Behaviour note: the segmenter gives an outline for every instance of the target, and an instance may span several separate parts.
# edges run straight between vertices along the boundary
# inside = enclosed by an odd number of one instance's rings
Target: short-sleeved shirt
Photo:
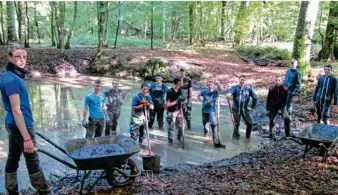
[[[190,93],[189,90],[192,86],[191,79],[187,77],[183,78],[183,86],[181,87],[182,93],[188,100],[190,94],[188,93]]]
[[[165,96],[166,93],[169,89],[165,84],[157,85],[157,83],[155,82],[151,84],[150,87],[149,91],[153,101],[155,105],[159,104],[160,105],[164,104]]]
[[[200,91],[200,96],[204,97],[203,98],[202,105],[202,113],[208,113],[215,112],[216,110],[216,99],[218,96],[218,91],[215,89],[214,89],[211,91],[208,90],[208,89],[204,89]]]
[[[112,88],[113,89],[110,89],[104,93],[106,98],[105,101],[105,103],[107,107],[108,112],[115,112],[120,111],[121,105],[121,101],[125,99],[126,95],[126,93],[121,89],[116,90]]]
[[[12,72],[7,70],[5,70],[1,76],[0,79],[0,88],[1,90],[4,109],[6,110],[5,123],[7,125],[14,125],[16,124],[14,118],[11,107],[10,103],[9,96],[16,94],[18,94],[20,99],[20,108],[24,118],[25,124],[27,128],[33,128],[34,126],[34,122],[33,118],[32,111],[29,101],[29,97],[24,83],[24,80],[16,75]]]
[[[153,102],[151,96],[149,94],[145,96],[144,94],[140,92],[141,93],[139,93],[135,96],[133,97],[132,102],[132,107],[135,106],[136,106],[140,105],[142,100],[146,100],[149,104],[153,104]],[[138,109],[140,110],[136,110],[132,109],[132,115],[134,115],[142,112],[144,110]]]
[[[89,110],[89,117],[95,120],[103,119],[104,117],[103,106],[105,99],[105,98],[104,94],[100,92],[98,95],[94,95],[96,94],[93,92],[89,94],[88,94],[85,99],[85,106],[88,106]]]
[[[167,93],[166,101],[173,102],[177,100],[180,95],[182,95],[182,91],[180,87],[177,92],[176,90],[175,92],[174,88],[170,88],[168,92]],[[172,106],[167,108],[167,111],[170,112],[174,112],[179,110],[180,109],[180,105],[178,104],[176,104]]]

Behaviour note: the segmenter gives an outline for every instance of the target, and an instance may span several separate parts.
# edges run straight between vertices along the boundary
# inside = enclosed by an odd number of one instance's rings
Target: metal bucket
[[[150,170],[154,173],[159,173],[160,171],[160,156],[158,155],[148,155],[146,156],[142,156],[143,164],[143,169],[146,170]]]

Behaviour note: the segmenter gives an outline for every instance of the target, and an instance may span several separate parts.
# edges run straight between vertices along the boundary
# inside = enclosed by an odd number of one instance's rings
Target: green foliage
[[[154,79],[156,74],[158,73],[162,73],[163,75],[168,74],[168,70],[167,70],[165,65],[163,61],[161,59],[157,58],[150,58],[147,62],[145,66],[145,70],[143,76],[143,78],[148,80],[152,80]]]
[[[202,74],[200,72],[194,71],[187,71],[187,75],[190,79],[194,80],[199,81],[202,79]]]
[[[235,48],[237,52],[238,53],[242,56],[253,59],[265,59],[284,60],[290,60],[291,58],[291,53],[290,53],[285,49],[279,49],[275,47],[261,46],[248,46],[240,45]]]
[[[304,62],[299,61],[298,64],[297,68],[299,71],[301,75],[302,78],[307,73],[309,68],[309,64],[308,64]]]

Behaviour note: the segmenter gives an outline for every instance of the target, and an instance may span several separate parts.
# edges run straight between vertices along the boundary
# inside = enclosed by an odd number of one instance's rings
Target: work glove
[[[107,125],[111,125],[111,121],[109,116],[107,115],[105,119],[106,119],[106,123]]]
[[[314,114],[316,111],[315,104],[312,104],[309,110],[312,115],[314,115]]]
[[[84,128],[88,128],[88,120],[84,119],[82,121],[82,125]]]
[[[225,95],[226,99],[230,100],[232,96],[232,94],[228,93]]]
[[[248,111],[252,111],[254,109],[250,106],[248,106],[246,107]]]

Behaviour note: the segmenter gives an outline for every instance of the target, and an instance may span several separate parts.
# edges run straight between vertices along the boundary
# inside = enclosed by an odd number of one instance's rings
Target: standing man
[[[176,127],[178,129],[177,138],[179,140],[181,140],[183,133],[182,129],[184,121],[183,122],[182,117],[180,114],[180,109],[185,99],[186,98],[182,96],[182,92],[181,87],[183,84],[181,77],[176,77],[174,80],[174,86],[168,90],[167,94],[165,107],[167,108],[167,116],[166,120],[168,124],[168,141],[169,143],[173,143],[173,135]]]
[[[246,138],[250,138],[251,133],[253,124],[253,120],[251,115],[252,111],[255,107],[257,102],[257,98],[256,94],[252,88],[247,85],[246,84],[246,80],[244,76],[240,76],[239,79],[239,84],[231,87],[226,93],[226,98],[229,99],[233,96],[232,112],[234,120],[235,125],[234,129],[233,136],[236,139],[240,139],[239,128],[241,116],[243,118],[247,126],[246,131]],[[250,96],[252,99],[252,103],[250,108],[249,104]]]
[[[219,132],[219,128],[215,128],[217,124],[216,113],[216,101],[218,97],[218,94],[221,92],[222,88],[218,80],[216,83],[217,89],[214,88],[214,82],[210,80],[207,84],[207,89],[203,89],[198,96],[197,99],[202,102],[202,121],[204,129],[204,136],[206,136],[208,132],[207,123],[210,123],[211,130],[212,130],[214,146],[217,147],[221,147],[222,145],[220,141]],[[203,100],[201,98],[202,96]]]
[[[141,86],[141,92],[134,96],[132,100],[132,110],[131,115],[130,130],[131,138],[135,140],[136,141],[138,137],[139,139],[139,143],[142,143],[144,138],[144,129],[146,124],[146,119],[149,115],[149,109],[154,109],[154,107],[152,99],[150,95],[149,94],[149,87],[147,83],[142,83]]]
[[[322,119],[325,124],[328,124],[329,114],[329,109],[333,99],[333,105],[337,105],[338,96],[337,87],[337,79],[332,73],[332,66],[327,64],[324,68],[325,75],[320,76],[312,98],[315,104],[318,118],[316,122],[320,123]]]
[[[124,103],[126,99],[126,94],[123,90],[119,88],[119,83],[117,79],[113,79],[112,86],[113,84],[113,88],[110,89],[104,93],[105,95],[105,103],[107,107],[108,117],[111,119],[106,123],[105,136],[109,136],[112,130],[112,135],[116,135],[116,129],[120,115],[121,111],[121,107]]]
[[[105,102],[105,98],[104,94],[100,92],[102,86],[101,82],[102,81],[98,79],[94,81],[93,88],[93,92],[92,92],[85,97],[85,100],[83,114],[82,127],[83,125],[86,129],[86,133],[85,138],[99,137],[103,134],[102,133],[104,126],[104,119],[106,115],[106,122],[110,124],[110,119],[108,115],[107,114],[107,108]],[[88,110],[89,108],[89,116],[87,121],[87,116]]]
[[[284,121],[285,133],[287,137],[291,134],[288,133],[290,133],[288,128],[286,128],[287,120],[287,115],[283,114],[285,113],[285,107],[288,95],[288,89],[281,85],[282,81],[280,76],[276,76],[275,83],[275,85],[271,86],[268,93],[266,105],[266,109],[268,113],[269,119],[269,137],[273,139],[273,134],[272,130],[274,126],[274,120],[277,114],[282,114],[284,119]]]
[[[180,75],[183,80],[183,86],[181,87],[182,91],[182,94],[185,99],[184,103],[186,108],[184,112],[184,116],[186,120],[187,124],[187,129],[190,130],[191,130],[191,119],[192,101],[192,84],[191,79],[186,76],[186,73],[184,68],[181,68],[180,71]]]
[[[291,66],[290,67],[287,71],[285,77],[285,79],[283,83],[283,86],[287,88],[288,92],[288,95],[285,110],[283,114],[284,114],[285,127],[285,131],[290,133],[291,127],[291,121],[293,105],[293,96],[297,94],[300,90],[301,84],[301,76],[298,70],[297,69],[297,60],[293,59],[291,62]]]
[[[157,116],[158,126],[161,130],[163,127],[163,118],[165,102],[165,96],[167,92],[169,89],[166,85],[162,83],[163,79],[163,75],[161,73],[157,73],[156,76],[156,82],[152,83],[150,86],[150,95],[154,103],[154,109],[152,110],[150,110],[150,115],[149,128],[152,128],[155,118],[155,116]]]
[[[30,180],[32,185],[38,192],[38,194],[49,194],[49,188],[40,165],[38,153],[34,151],[34,147],[37,147],[34,130],[34,121],[27,91],[25,86],[24,79],[27,72],[24,68],[27,61],[27,54],[25,48],[20,45],[12,45],[9,47],[7,59],[9,61],[6,68],[0,78],[0,87],[2,96],[3,106],[6,111],[5,122],[5,126],[8,133],[8,156],[5,168],[5,188],[9,194],[19,194],[17,176],[17,170],[19,166],[19,161],[23,152],[26,161],[26,165],[29,173]]]

